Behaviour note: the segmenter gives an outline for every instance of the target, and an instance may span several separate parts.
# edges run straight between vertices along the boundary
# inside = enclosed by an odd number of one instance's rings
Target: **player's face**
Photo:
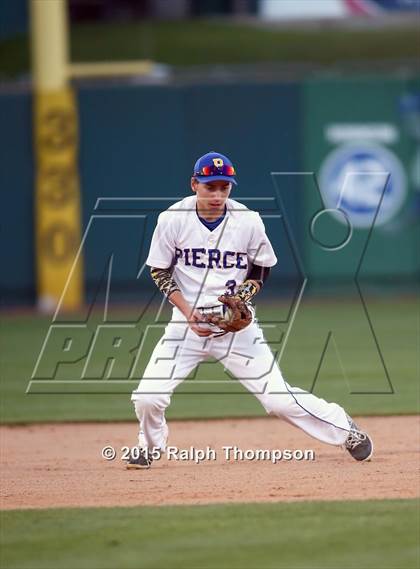
[[[199,209],[203,211],[205,210],[211,213],[216,213],[221,212],[223,213],[226,200],[228,198],[232,188],[232,182],[216,181],[205,183],[198,182],[195,178],[192,178],[191,183],[191,187],[197,196],[197,204]]]

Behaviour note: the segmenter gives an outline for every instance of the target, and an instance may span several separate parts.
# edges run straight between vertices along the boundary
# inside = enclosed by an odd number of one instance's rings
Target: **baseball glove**
[[[220,316],[211,314],[205,316],[207,323],[215,325],[227,332],[237,332],[247,327],[252,321],[253,317],[253,313],[249,305],[238,297],[227,295],[222,295],[217,299],[224,304],[226,308],[224,316]]]

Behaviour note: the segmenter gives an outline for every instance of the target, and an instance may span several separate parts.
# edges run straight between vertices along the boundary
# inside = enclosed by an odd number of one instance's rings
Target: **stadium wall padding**
[[[413,175],[414,161],[419,159],[419,146],[407,127],[407,121],[416,120],[404,110],[404,97],[418,97],[417,121],[420,121],[420,88],[403,78],[365,75],[350,78],[336,77],[319,77],[306,81],[303,87],[304,130],[303,143],[304,170],[315,174],[321,194],[333,203],[329,207],[337,207],[339,201],[352,226],[351,238],[344,251],[339,249],[327,251],[325,247],[315,246],[309,226],[310,212],[315,212],[319,204],[314,178],[306,176],[304,193],[305,199],[306,225],[303,229],[307,271],[314,278],[353,277],[360,261],[359,278],[412,277],[419,273],[418,234],[420,188]],[[331,238],[335,232],[337,244],[346,237],[343,223],[325,219],[325,232],[327,227]],[[376,178],[365,176],[362,170],[367,167],[378,171]],[[386,213],[387,220],[373,212],[380,201],[380,212]]]
[[[211,149],[230,155],[237,168],[239,185],[231,196],[260,210],[279,260],[272,276],[276,290],[301,281],[300,262],[307,276],[333,281],[349,278],[355,267],[344,259],[337,262],[316,247],[308,230],[316,199],[311,172],[319,175],[320,165],[336,146],[325,135],[330,124],[390,123],[397,134],[395,142],[386,146],[403,165],[407,179],[407,194],[403,205],[395,216],[372,235],[362,268],[368,278],[396,277],[413,278],[419,273],[415,201],[419,194],[409,174],[418,144],[406,129],[399,104],[403,95],[419,91],[418,82],[404,78],[360,76],[347,81],[341,77],[314,77],[302,82],[237,83],[171,86],[142,86],[134,83],[82,84],[77,87],[80,131],[80,168],[82,199],[82,229],[89,229],[84,246],[86,285],[93,292],[105,277],[109,259],[113,258],[113,295],[131,290],[136,294],[151,283],[146,271],[136,279],[147,253],[147,248],[159,211],[190,193],[189,180],[195,158]],[[0,177],[3,199],[1,265],[0,285],[4,304],[34,301],[33,191],[32,98],[23,88],[7,88],[0,96],[1,129],[0,134]],[[354,234],[357,252],[365,231],[357,229]],[[328,235],[341,234],[343,227],[328,227]]]
[[[0,298],[2,303],[19,302],[33,302],[35,298],[34,255],[34,221],[33,217],[34,197],[34,178],[32,132],[32,97],[19,89],[9,89],[0,95],[0,189],[2,201],[1,209],[0,286]]]

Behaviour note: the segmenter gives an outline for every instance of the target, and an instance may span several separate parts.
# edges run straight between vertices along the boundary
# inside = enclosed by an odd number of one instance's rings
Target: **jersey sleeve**
[[[265,227],[260,215],[257,213],[254,222],[250,241],[248,247],[247,254],[249,259],[253,264],[264,267],[272,267],[278,262],[272,246],[266,234]]]
[[[158,222],[153,234],[149,252],[146,262],[148,266],[164,269],[168,268],[172,265],[175,251],[175,244],[173,235],[172,216],[166,212],[164,212],[158,216]]]

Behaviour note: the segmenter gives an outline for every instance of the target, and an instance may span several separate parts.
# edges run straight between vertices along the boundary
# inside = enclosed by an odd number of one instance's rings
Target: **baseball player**
[[[165,451],[168,435],[165,413],[174,390],[200,362],[212,356],[239,380],[243,386],[256,396],[266,411],[293,424],[320,441],[334,445],[344,445],[355,460],[364,461],[371,459],[373,451],[372,439],[359,428],[338,404],[328,402],[298,388],[293,388],[285,381],[255,317],[251,302],[265,284],[271,268],[277,261],[260,215],[229,197],[233,187],[237,186],[235,169],[228,157],[216,152],[209,152],[197,160],[191,180],[192,195],[174,204],[159,215],[146,264],[151,267],[151,278],[173,306],[172,318],[155,348],[138,387],[131,396],[140,425],[139,438],[139,452],[128,460],[127,469],[149,468],[152,462],[151,449]]]

